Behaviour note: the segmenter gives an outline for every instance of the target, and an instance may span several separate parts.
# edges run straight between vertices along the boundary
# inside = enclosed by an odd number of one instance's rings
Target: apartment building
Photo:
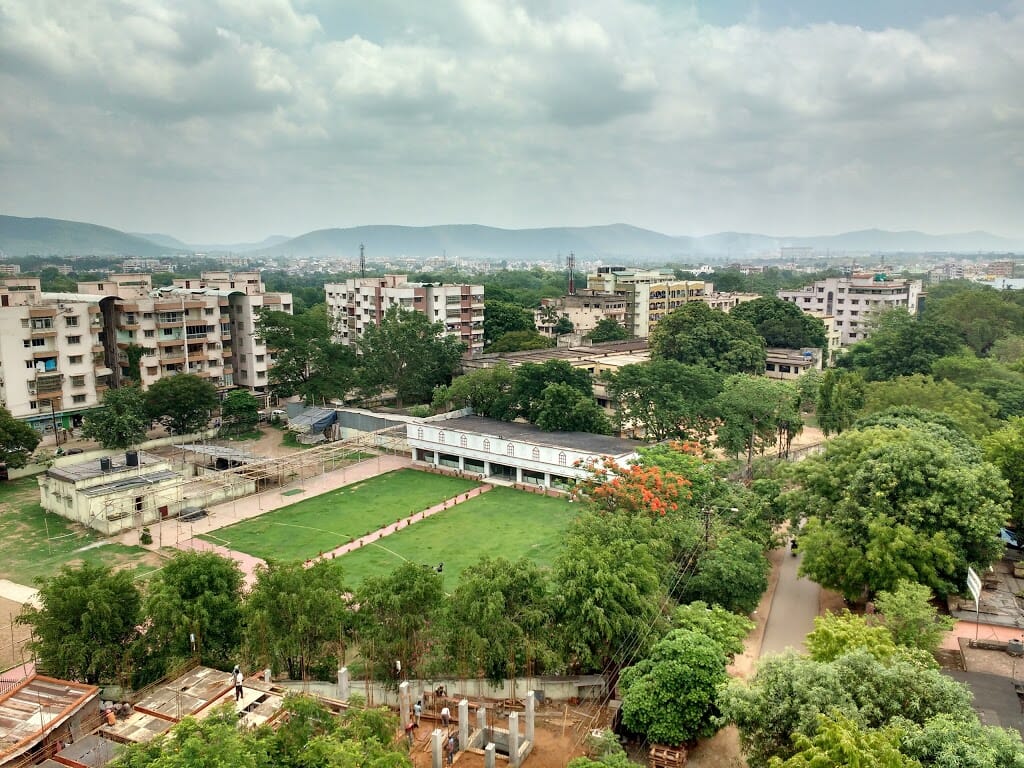
[[[325,284],[326,300],[329,314],[335,326],[336,338],[342,344],[354,344],[362,335],[366,328],[380,322],[388,308],[394,306],[423,313],[432,322],[443,322],[447,335],[457,337],[473,355],[483,350],[484,290],[482,285],[455,284],[409,283],[405,274],[379,277],[349,279],[344,283]]]
[[[797,290],[777,292],[778,298],[795,303],[803,311],[816,316],[832,315],[840,337],[840,346],[845,347],[862,340],[869,335],[868,321],[871,314],[891,308],[902,307],[912,314],[918,313],[922,307],[925,296],[922,286],[922,281],[899,278],[889,278],[883,274],[856,273],[848,277],[827,278]]]
[[[561,317],[566,317],[573,323],[574,333],[585,335],[594,330],[600,320],[608,318],[625,327],[626,323],[626,296],[586,289],[572,295],[542,299],[540,308],[534,312],[534,323],[539,333],[546,336],[555,336],[554,327]]]
[[[42,293],[39,278],[9,277],[0,281],[0,403],[15,417],[26,421],[41,432],[47,433],[80,425],[85,411],[96,406],[103,393],[111,384],[112,371],[103,353],[103,319],[98,297]]]

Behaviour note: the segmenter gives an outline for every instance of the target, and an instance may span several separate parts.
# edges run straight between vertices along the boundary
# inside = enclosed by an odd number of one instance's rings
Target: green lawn
[[[406,469],[388,473],[311,498],[202,536],[206,540],[263,558],[285,561],[304,560],[330,550],[391,523],[476,487],[478,482]]]
[[[562,535],[575,514],[575,509],[565,498],[555,498],[499,487],[399,531],[337,559],[349,584],[355,586],[368,576],[385,575],[405,559],[431,566],[443,561],[446,588],[451,590],[463,570],[484,555],[514,560],[524,556],[543,566],[551,565],[561,546]]]
[[[0,577],[30,586],[34,585],[37,578],[54,575],[62,565],[74,565],[86,562],[108,564],[114,566],[136,566],[141,574],[153,570],[160,560],[157,556],[140,547],[111,543],[99,544],[104,540],[95,533],[51,513],[45,513],[38,503],[38,486],[34,477],[0,483]]]

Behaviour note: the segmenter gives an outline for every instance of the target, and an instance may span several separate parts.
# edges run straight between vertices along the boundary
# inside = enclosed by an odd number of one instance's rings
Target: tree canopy
[[[254,428],[259,423],[259,401],[249,392],[245,390],[233,390],[226,395],[221,404],[222,432],[243,432]]]
[[[83,436],[99,442],[103,449],[125,449],[137,444],[145,439],[149,421],[146,414],[146,400],[142,391],[136,386],[124,386],[105,391],[101,406],[86,415],[83,427]]]
[[[653,358],[676,360],[683,364],[707,366],[727,375],[738,373],[760,374],[764,371],[766,354],[764,340],[750,322],[710,307],[702,301],[692,301],[667,314],[653,329],[649,338]]]
[[[930,373],[933,363],[940,358],[956,353],[962,345],[955,330],[945,322],[931,317],[912,316],[904,308],[895,308],[881,313],[871,319],[872,328],[870,337],[851,346],[836,362],[839,367],[857,370],[869,381],[883,381],[899,377]]]
[[[148,388],[145,399],[147,414],[154,419],[167,418],[175,434],[188,434],[200,431],[207,427],[212,411],[218,407],[217,390],[209,380],[192,374],[179,374],[159,379]]]
[[[514,332],[536,332],[532,313],[523,307],[510,302],[486,299],[484,303],[484,337],[485,345],[490,346],[507,334]]]
[[[599,319],[594,328],[587,336],[593,343],[602,343],[629,339],[631,334],[628,330],[613,319],[609,317]]]
[[[1009,420],[1006,425],[986,437],[982,443],[985,459],[993,464],[999,471],[1008,484],[1012,494],[1011,508],[1012,518],[1019,528],[1024,529],[1024,418],[1018,417]]]
[[[991,431],[997,425],[996,414],[999,406],[980,392],[966,390],[949,381],[937,381],[928,376],[914,375],[885,381],[873,382],[867,385],[863,413],[868,414],[885,410],[891,407],[910,406],[948,415],[963,432],[977,439]]]
[[[745,453],[748,476],[750,472],[755,452],[762,452],[768,447],[779,444],[779,454],[788,453],[790,441],[802,429],[803,421],[799,411],[799,395],[791,383],[744,374],[737,374],[727,378],[714,403],[714,409],[720,419],[716,435],[716,444],[730,454]]]
[[[17,468],[24,467],[41,440],[41,434],[24,422],[14,418],[8,409],[0,407],[0,448],[4,453],[2,459],[10,468]]]
[[[798,349],[807,347],[827,349],[827,340],[825,327],[822,321],[804,312],[794,303],[774,297],[763,297],[753,301],[741,303],[730,311],[730,316],[748,321],[764,339],[767,347],[778,348]]]

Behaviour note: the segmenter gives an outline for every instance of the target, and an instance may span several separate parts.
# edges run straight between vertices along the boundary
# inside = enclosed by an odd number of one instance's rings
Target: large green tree
[[[536,422],[542,403],[544,390],[550,385],[555,383],[566,384],[588,397],[593,397],[593,388],[591,375],[586,369],[575,367],[563,360],[550,360],[543,363],[526,363],[516,368],[512,394],[517,406],[519,414],[531,422]]]
[[[14,418],[6,408],[0,407],[0,448],[3,452],[1,459],[9,468],[17,468],[24,467],[41,440],[41,434],[24,422]]]
[[[937,381],[928,376],[914,375],[885,381],[873,382],[867,385],[863,414],[869,414],[893,407],[909,406],[946,414],[967,434],[977,439],[989,433],[997,425],[996,414],[999,406],[980,392],[967,390],[949,381]]]
[[[895,728],[877,729],[864,729],[852,718],[839,713],[829,716],[819,714],[819,724],[813,737],[798,732],[793,738],[795,753],[785,760],[774,756],[770,762],[770,768],[867,768],[922,768],[921,764],[914,759],[901,753],[899,748],[901,731]]]
[[[303,563],[272,563],[256,569],[256,581],[244,604],[245,654],[261,668],[270,668],[275,671],[286,670],[290,679],[306,679],[311,668],[322,664],[327,658],[341,658],[345,632],[351,623],[351,613],[347,598],[349,593],[340,567],[331,561],[322,560],[307,568]]]
[[[732,455],[745,454],[748,477],[751,471],[755,452],[763,452],[768,446],[779,445],[779,455],[788,452],[791,439],[802,430],[803,422],[799,409],[799,394],[791,383],[743,374],[736,374],[727,379],[713,406],[720,420],[716,434],[717,445]]]
[[[586,335],[593,343],[601,343],[625,340],[630,338],[630,331],[611,318],[607,317],[599,320],[592,331]]]
[[[1000,554],[1000,543],[994,533],[1009,515],[1009,490],[995,467],[982,460],[978,451],[938,439],[935,432],[898,425],[889,428],[878,426],[850,431],[830,441],[824,454],[809,457],[792,468],[792,478],[797,486],[780,497],[795,519],[808,518],[801,537],[802,572],[824,586],[838,590],[851,600],[894,588],[901,578],[924,583],[942,595],[961,590],[967,566],[986,567]]]
[[[534,330],[526,331],[513,331],[506,333],[486,348],[487,353],[507,353],[550,348],[556,345],[555,339],[545,336]]]
[[[243,432],[255,428],[259,421],[259,401],[249,392],[245,390],[233,390],[226,395],[221,404],[222,430],[226,432]]]
[[[937,609],[931,604],[932,592],[928,587],[911,581],[902,580],[897,583],[892,591],[880,591],[875,601],[885,627],[890,633],[897,644],[910,648],[917,648],[933,654],[938,650],[947,632],[954,627],[955,621],[952,617],[939,615]]]
[[[108,566],[86,564],[75,568],[64,566],[57,575],[41,580],[38,593],[38,607],[27,603],[17,621],[32,627],[32,639],[28,646],[38,659],[41,670],[54,677],[93,683],[116,681],[125,661],[127,645],[135,639],[139,624],[141,597],[129,571],[113,571]]]
[[[433,397],[433,406],[438,409],[471,407],[475,414],[505,421],[512,421],[516,415],[515,399],[513,393],[517,373],[506,363],[502,362],[498,365],[469,372],[457,377],[447,386],[441,385],[435,389]]]
[[[730,316],[750,322],[764,339],[767,347],[797,349],[808,347],[827,349],[827,340],[825,327],[822,321],[804,312],[794,303],[774,297],[763,297],[753,301],[741,303],[730,311]]]
[[[367,327],[358,343],[362,358],[362,387],[369,392],[393,391],[400,406],[407,402],[428,402],[435,387],[449,382],[466,347],[454,338],[445,334],[444,323],[433,323],[422,313],[393,306],[388,308],[380,323]]]
[[[816,416],[819,426],[826,436],[841,433],[852,426],[864,404],[866,385],[863,378],[859,373],[837,369],[828,369],[821,376],[816,403]]]
[[[1012,494],[1011,508],[1013,521],[1019,528],[1024,529],[1024,417],[1017,417],[1010,420],[1005,426],[986,437],[982,442],[985,459],[993,464],[999,471],[1008,484]]]
[[[952,714],[941,714],[927,720],[923,724],[901,721],[900,749],[905,754],[929,768],[1024,768],[1024,748],[1019,731],[981,724],[977,717],[963,717]]]
[[[584,394],[569,384],[556,382],[548,385],[543,391],[537,408],[535,424],[541,429],[547,431],[585,432],[597,434],[609,434],[611,430],[610,422],[604,412],[592,397]]]
[[[988,354],[994,344],[999,338],[1024,332],[1024,307],[1005,299],[1004,292],[985,286],[967,283],[959,283],[954,287],[960,289],[946,295],[935,295],[935,291],[930,290],[925,313],[926,317],[939,319],[953,328],[962,340],[978,355]]]
[[[869,381],[882,381],[904,376],[930,373],[933,363],[940,358],[956,353],[962,345],[954,328],[945,322],[928,317],[922,318],[908,314],[905,309],[897,308],[885,311],[871,319],[871,333],[870,337],[851,346],[846,353],[838,358],[837,366],[857,370]]]
[[[719,605],[730,611],[745,614],[751,613],[757,606],[768,585],[769,565],[761,544],[738,533],[729,533],[716,542],[714,546],[703,551],[698,558],[696,572],[684,582],[680,598],[685,601],[701,600],[707,603]]]
[[[681,745],[695,738],[712,736],[717,729],[715,722],[717,690],[728,678],[726,673],[727,657],[721,646],[705,634],[694,630],[676,629],[655,644],[648,656],[622,672],[619,683],[622,694],[622,719],[627,728],[653,743]]]
[[[176,434],[187,434],[200,431],[207,427],[211,413],[218,406],[217,391],[213,384],[208,380],[192,374],[180,374],[171,377],[161,378],[148,388],[145,399],[147,415],[153,419],[167,418]]]
[[[766,355],[764,340],[752,324],[747,321],[710,307],[705,302],[693,301],[667,314],[652,330],[649,339],[653,357],[674,360],[685,364],[708,366],[726,375],[738,373],[760,374],[764,372]]]
[[[609,399],[615,408],[615,423],[619,430],[639,430],[650,441],[660,441],[672,438],[685,439],[698,439],[706,437],[710,432],[714,415],[709,406],[722,389],[723,381],[721,374],[705,366],[685,365],[674,360],[656,360],[646,363],[627,365],[604,376]]]
[[[998,407],[997,418],[1005,419],[1013,416],[1024,415],[1024,373],[1001,363],[992,358],[978,358],[968,354],[940,358],[933,364],[932,373],[937,380],[947,380],[966,389],[981,394],[995,402]]]
[[[326,399],[343,398],[355,383],[356,356],[352,347],[335,343],[330,319],[324,304],[318,304],[306,312],[296,315],[278,311],[262,311],[258,319],[256,332],[277,355],[274,366],[270,369],[269,378],[272,390],[281,397],[301,396],[306,403],[321,402]]]
[[[137,444],[145,439],[149,421],[147,414],[145,396],[137,386],[131,385],[108,390],[104,394],[102,406],[86,414],[83,427],[83,436],[96,441],[105,449],[124,449]]]
[[[489,346],[505,335],[512,332],[521,332],[536,331],[532,313],[523,307],[513,303],[488,299],[485,303],[484,320],[484,343]]]
[[[671,617],[674,628],[697,631],[707,636],[717,643],[730,658],[743,652],[744,640],[756,625],[744,616],[732,612],[718,605],[709,605],[701,600],[678,606]]]

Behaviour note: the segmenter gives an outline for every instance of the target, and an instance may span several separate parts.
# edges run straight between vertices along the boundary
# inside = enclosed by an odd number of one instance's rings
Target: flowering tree
[[[677,511],[691,499],[691,482],[685,478],[664,470],[658,466],[631,465],[625,468],[606,459],[605,461],[590,465],[590,476],[577,487],[576,496],[586,498],[599,510],[624,512],[661,516]]]

